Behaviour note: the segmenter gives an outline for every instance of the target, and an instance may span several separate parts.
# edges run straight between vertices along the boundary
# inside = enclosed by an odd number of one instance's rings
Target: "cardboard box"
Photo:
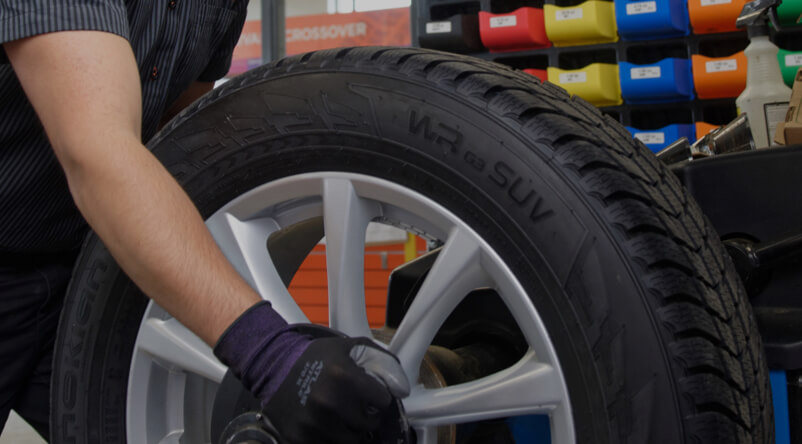
[[[775,138],[775,142],[781,145],[787,145],[802,144],[802,112],[802,82],[802,67],[797,72],[794,82],[788,110],[786,114],[785,122],[780,123],[777,127]]]

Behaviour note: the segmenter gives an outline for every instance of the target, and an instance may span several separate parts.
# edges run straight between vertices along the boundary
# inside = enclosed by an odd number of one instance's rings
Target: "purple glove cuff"
[[[306,349],[311,341],[309,337],[293,331],[287,322],[273,309],[269,302],[263,300],[245,311],[221,336],[214,348],[214,354],[233,371],[247,389],[253,393],[264,405],[273,395],[296,361]]]

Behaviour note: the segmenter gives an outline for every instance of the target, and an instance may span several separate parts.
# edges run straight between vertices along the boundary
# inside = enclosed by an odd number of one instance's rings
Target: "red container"
[[[548,47],[552,45],[546,36],[543,10],[539,8],[527,7],[522,7],[513,12],[504,14],[494,14],[483,11],[479,11],[480,34],[483,44],[492,52],[518,51]]]
[[[523,69],[522,71],[538,78],[542,81],[544,82],[548,80],[547,71],[548,70],[540,69]]]

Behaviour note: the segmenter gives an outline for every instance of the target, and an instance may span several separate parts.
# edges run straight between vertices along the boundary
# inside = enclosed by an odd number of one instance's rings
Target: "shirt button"
[[[155,80],[156,79],[158,78],[158,67],[153,66],[151,73],[151,79]]]
[[[177,1],[175,0],[170,0],[168,4],[168,8],[170,9],[174,9],[176,7],[177,3]]]

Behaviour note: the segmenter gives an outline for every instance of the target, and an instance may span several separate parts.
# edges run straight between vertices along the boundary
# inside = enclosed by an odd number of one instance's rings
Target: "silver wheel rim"
[[[411,425],[416,429],[419,444],[436,444],[436,426],[523,415],[549,415],[552,443],[574,443],[574,428],[567,388],[553,345],[539,316],[523,287],[494,250],[457,216],[418,192],[382,179],[350,173],[324,172],[293,176],[265,184],[234,199],[210,217],[206,223],[216,241],[238,272],[290,322],[309,322],[284,285],[265,247],[267,238],[276,231],[311,218],[323,216],[326,238],[326,257],[329,283],[330,325],[352,336],[371,336],[365,309],[363,266],[365,231],[370,221],[388,221],[445,241],[441,253],[388,346],[399,358],[410,381],[417,381],[420,362],[437,330],[462,299],[473,289],[490,287],[496,291],[509,309],[529,346],[529,351],[515,364],[499,372],[468,383],[430,390],[413,383],[413,392],[404,402]],[[127,403],[127,440],[131,444],[208,442],[212,405],[216,388],[227,370],[213,355],[209,347],[154,303],[149,304],[138,333],[130,370]]]

